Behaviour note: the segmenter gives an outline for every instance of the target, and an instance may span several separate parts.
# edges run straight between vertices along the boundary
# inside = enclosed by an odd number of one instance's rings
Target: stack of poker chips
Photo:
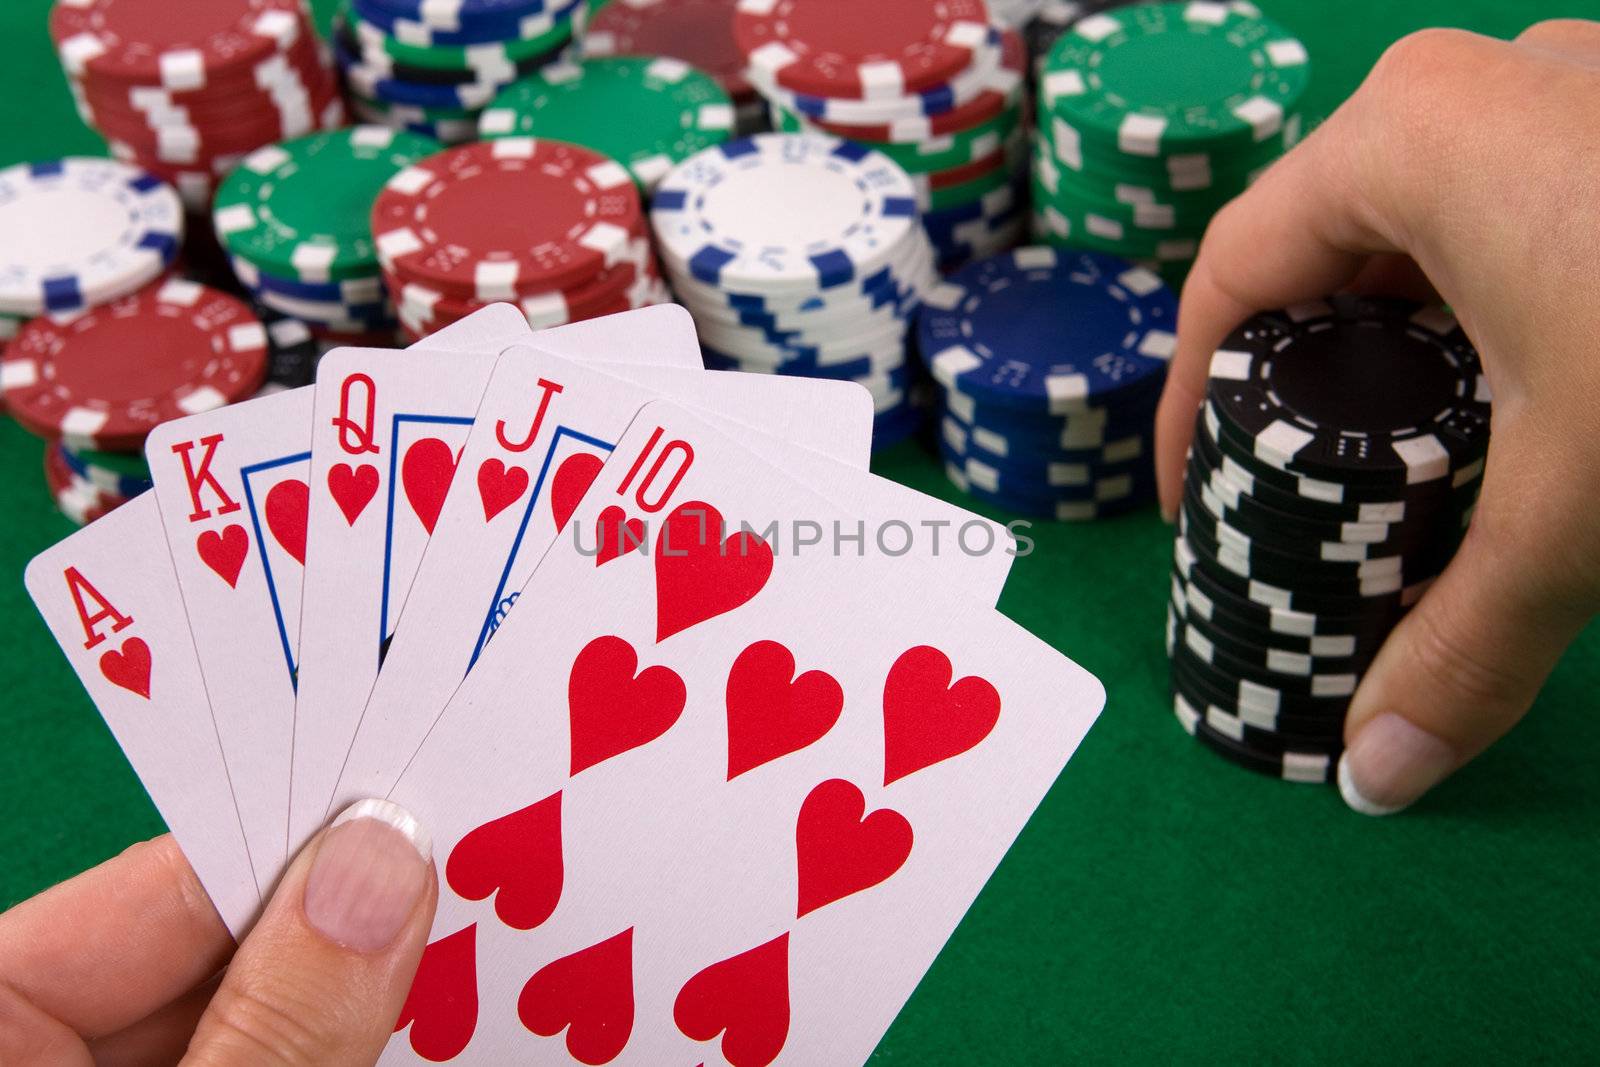
[[[350,344],[393,344],[396,327],[395,312],[385,292],[369,222],[373,203],[390,178],[439,151],[437,142],[423,136],[378,125],[364,125],[310,136],[263,148],[247,157],[220,187],[214,206],[214,229],[226,251],[236,279],[264,309],[302,321],[321,339]]]
[[[59,0],[51,13],[50,29],[83,119],[108,139],[114,156],[153,172],[177,187],[191,212],[207,211],[216,184],[243,156],[264,145],[343,124],[345,115],[336,80],[301,0],[207,0],[202,6],[159,0]]]
[[[1155,272],[1110,255],[1037,246],[1022,248],[964,266],[926,297],[918,322],[918,346],[943,394],[939,446],[950,481],[978,500],[1018,515],[1075,521],[1126,513],[1154,499],[1153,418],[1175,342],[1176,299]]]
[[[918,223],[915,186],[898,164],[862,146],[823,135],[774,133],[732,142],[697,154],[666,177],[656,191],[651,213],[658,249],[675,294],[695,317],[707,368],[856,380],[870,391],[876,407],[875,448],[909,437],[920,422],[906,350],[908,320],[934,279],[932,250]]]
[[[535,329],[594,318],[665,301],[666,295],[654,265],[639,191],[626,167],[586,147],[555,141],[508,137],[448,149],[406,168],[391,179],[373,204],[369,223],[385,279],[407,337],[418,340],[496,301],[517,303]]]
[[[1022,120],[1026,58],[1020,33],[990,25],[984,0],[956,0],[935,5],[921,0],[880,0],[863,8],[863,18],[844,18],[831,0],[742,0],[735,21],[735,37],[747,58],[750,79],[769,102],[779,130],[823,132],[862,143],[890,157],[913,177],[926,230],[944,270],[1013,246],[1026,227],[1026,132]]]
[[[1180,282],[1193,262],[1202,234],[1213,215],[1299,139],[1302,123],[1300,108],[1311,70],[1304,45],[1248,2],[1225,3],[1151,3],[1122,7],[1081,18],[1057,40],[1039,70],[1033,190],[1035,236],[1054,244],[1116,253],[1130,259],[1153,262],[1171,282]]]
[[[659,57],[681,60],[713,77],[729,97],[735,110],[734,136],[744,137],[769,129],[766,105],[746,76],[744,58],[733,37],[733,19],[737,0],[614,0],[581,17],[580,44],[583,55],[590,58],[618,56]]]
[[[663,57],[611,57],[550,65],[541,74],[506,88],[479,119],[483,138],[529,137],[581,144],[626,165],[646,198],[665,174],[692,154],[730,139],[735,117],[731,101],[715,79],[681,60]]]
[[[171,276],[97,307],[73,313],[40,316],[23,326],[0,359],[0,387],[9,414],[23,427],[52,443],[45,456],[45,479],[59,507],[72,520],[85,524],[149,488],[149,472],[139,454],[148,433],[162,422],[248,399],[265,383],[273,356],[269,331],[246,303],[229,294]]]
[[[575,16],[584,0],[453,0],[447,4],[425,0],[345,0],[334,21],[334,50],[354,110],[360,119],[420,133],[450,145],[476,139],[479,115],[503,88],[565,57],[573,36]]]
[[[1286,780],[1326,782],[1338,764],[1348,702],[1389,631],[1451,559],[1471,517],[1489,446],[1490,399],[1475,350],[1448,311],[1403,300],[1333,297],[1329,301],[1258,316],[1235,331],[1215,354],[1189,460],[1173,571],[1168,630],[1175,712],[1185,731],[1234,762]]]

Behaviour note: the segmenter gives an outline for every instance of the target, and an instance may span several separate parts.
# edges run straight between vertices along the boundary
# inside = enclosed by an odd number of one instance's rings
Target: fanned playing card
[[[662,401],[642,410],[570,519],[593,526],[612,507],[647,527],[644,547],[602,559],[557,540],[522,595],[559,610],[512,610],[390,794],[431,827],[444,881],[431,943],[384,1061],[847,1064],[865,1060],[1103,707],[1102,687],[1078,666],[946,581],[927,559],[899,561],[795,550],[787,535],[795,517],[845,518],[823,499],[685,409]]]

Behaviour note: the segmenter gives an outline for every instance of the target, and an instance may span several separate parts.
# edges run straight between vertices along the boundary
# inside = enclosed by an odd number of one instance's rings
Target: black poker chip
[[[1388,618],[1374,620],[1358,619],[1339,624],[1343,629],[1336,631],[1329,628],[1334,624],[1320,620],[1306,620],[1296,616],[1252,614],[1252,608],[1260,608],[1226,594],[1211,596],[1174,572],[1170,599],[1183,610],[1184,617],[1204,623],[1209,629],[1226,633],[1236,642],[1327,660],[1352,659],[1370,660],[1381,646],[1392,626]]]
[[[322,348],[303,321],[287,317],[257,305],[255,309],[267,329],[269,348],[267,383],[271,386],[286,389],[299,388],[313,383]]]
[[[1206,619],[1189,610],[1186,602],[1173,601],[1170,606],[1176,620],[1232,659],[1280,674],[1309,676],[1319,674],[1361,674],[1370,666],[1378,648],[1363,648],[1353,654],[1337,656],[1317,655],[1298,649],[1287,648],[1275,641],[1259,641],[1254,634],[1230,628],[1226,622],[1215,617]]]
[[[1197,717],[1181,695],[1174,696],[1175,713],[1181,724],[1203,745],[1229,761],[1258,773],[1288,781],[1322,784],[1332,781],[1337,765],[1338,753],[1293,751],[1277,753],[1256,750],[1232,739],[1208,726],[1204,719]]]
[[[1230,335],[1212,358],[1208,394],[1219,420],[1219,444],[1233,442],[1270,467],[1346,484],[1401,488],[1443,480],[1482,457],[1487,444],[1491,400],[1478,355],[1455,319],[1446,310],[1401,299],[1336,296],[1316,304],[1255,316]]]

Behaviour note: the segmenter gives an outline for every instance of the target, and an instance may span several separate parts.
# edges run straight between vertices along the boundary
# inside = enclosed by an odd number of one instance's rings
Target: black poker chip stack
[[[1447,310],[1402,299],[1341,297],[1256,317],[1234,332],[1212,358],[1208,390],[1189,457],[1173,567],[1167,634],[1175,715],[1186,732],[1235,763],[1288,781],[1327,782],[1336,772],[1348,702],[1388,633],[1453,557],[1474,509],[1489,441],[1490,399],[1476,350]]]

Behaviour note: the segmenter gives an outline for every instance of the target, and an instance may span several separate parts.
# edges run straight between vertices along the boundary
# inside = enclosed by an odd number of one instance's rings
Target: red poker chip
[[[529,292],[573,289],[625,258],[632,241],[642,233],[644,218],[639,192],[626,168],[591,149],[555,141],[507,138],[454,147],[411,166],[391,180],[377,198],[372,213],[373,234],[383,269],[403,281],[413,281],[455,297],[492,303]]]
[[[1008,144],[1000,147],[996,152],[960,166],[933,173],[928,176],[928,185],[930,189],[938,190],[974,181],[987,176],[1007,166],[1013,147]]]
[[[210,79],[251,65],[290,48],[308,29],[300,0],[204,0],[203,4],[173,0],[80,0],[76,3],[57,3],[51,13],[50,30],[69,75],[85,72],[102,77],[184,90],[203,88]]]
[[[988,12],[984,0],[875,0],[845,4],[835,0],[765,0],[759,3],[741,3],[734,20],[735,39],[749,67],[783,87],[802,94],[829,98],[874,99],[901,97],[944,84],[968,66],[988,35]]]
[[[987,89],[968,101],[947,112],[892,124],[856,125],[807,117],[807,124],[840,137],[857,140],[902,143],[952,135],[993,120],[1009,106],[1020,101],[1026,58],[1026,49],[1021,35],[1012,29],[1002,35],[1001,67],[1014,82],[1009,89]]]
[[[267,331],[246,304],[226,293],[187,281],[166,278],[129,296],[65,320],[38,317],[22,329],[0,360],[0,388],[13,418],[39,436],[103,450],[137,451],[150,431],[163,422],[235,403],[252,395],[265,378],[268,361]]]
[[[631,286],[641,274],[657,276],[648,238],[640,237],[635,239],[621,259],[576,287],[566,290],[537,290],[518,294],[505,300],[530,307],[563,305],[570,309],[583,309],[607,300]],[[385,275],[385,281],[396,302],[424,322],[440,315],[453,315],[458,318],[497,302],[460,297],[406,282],[392,275]]]
[[[745,60],[733,33],[734,15],[738,0],[620,0],[606,5],[590,18],[582,40],[586,56],[663,56],[681,60],[711,75],[735,101],[753,96],[755,92],[745,72]]]
[[[270,64],[260,64],[239,81],[211,82],[201,91],[175,92],[155,86],[140,85],[89,76],[72,79],[82,95],[97,111],[109,111],[117,115],[146,121],[153,109],[173,111],[181,108],[196,123],[210,119],[223,120],[275,106],[274,95],[297,91],[325,91],[337,83],[331,69],[324,64],[315,44],[308,42]]]
[[[623,263],[604,271],[605,287],[588,287],[576,293],[547,292],[520,297],[513,301],[535,327],[555,326],[594,317],[598,309],[614,306],[619,299],[625,300],[635,287],[646,285],[657,277],[652,266],[641,268],[632,263]],[[426,303],[408,302],[402,297],[397,310],[410,322],[432,326],[436,323],[457,321],[490,305],[485,302],[443,298]]]
[[[667,296],[658,279],[648,279],[648,284],[640,284],[587,308],[575,309],[567,322],[572,323],[591,320],[638,309],[649,304],[665,302]],[[401,319],[404,335],[408,343],[414,343],[458,321],[455,317],[443,316],[427,321],[413,317],[402,310]],[[536,330],[553,326],[558,324],[530,318],[530,324]]]

